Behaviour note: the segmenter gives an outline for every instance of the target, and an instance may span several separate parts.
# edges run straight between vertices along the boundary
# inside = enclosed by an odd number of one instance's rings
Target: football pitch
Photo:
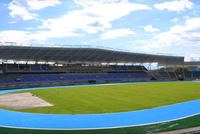
[[[167,105],[179,103],[194,100],[200,99],[200,82],[146,82],[148,83],[128,84],[107,85],[93,86],[85,86],[65,88],[47,88],[39,90],[31,90],[25,92],[31,92],[35,96],[39,97],[54,105],[54,106],[38,108],[24,109],[19,111],[38,113],[57,114],[83,114],[106,113],[123,112],[130,111],[146,109]]]

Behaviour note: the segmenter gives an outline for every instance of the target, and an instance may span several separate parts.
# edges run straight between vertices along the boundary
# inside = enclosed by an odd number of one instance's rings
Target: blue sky
[[[6,42],[16,42],[15,45],[58,46],[78,45],[83,46],[89,46],[93,47],[98,46],[137,52],[158,54],[176,55],[185,56],[187,60],[200,60],[200,0],[0,0],[0,39],[1,45],[9,45],[11,44]]]

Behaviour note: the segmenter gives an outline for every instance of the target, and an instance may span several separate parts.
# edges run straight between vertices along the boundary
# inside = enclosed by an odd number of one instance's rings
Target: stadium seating
[[[99,66],[88,66],[80,65],[56,66],[52,66],[43,64],[39,65],[40,64],[30,65],[23,64],[21,65],[11,64],[5,65],[5,64],[0,66],[3,68],[4,73],[0,75],[0,89],[20,87],[45,86],[59,85],[74,84],[78,84],[99,83],[122,82],[127,82],[132,81],[130,82],[141,81],[149,81],[151,76],[147,73],[147,69],[145,67],[141,66],[127,66],[121,65]]]
[[[1,77],[1,83],[8,82],[6,83],[13,82],[32,82],[36,81],[40,82],[51,81],[81,81],[98,80],[115,80],[120,79],[118,80],[129,79],[141,79],[146,80],[144,79],[149,79],[149,77],[147,73],[139,73],[125,74],[119,73],[121,74],[108,73],[110,74],[35,74],[11,75]]]
[[[3,68],[4,72],[9,73],[25,73],[30,72],[30,73],[34,72],[38,72],[38,73],[42,72],[46,73],[45,72],[49,73],[50,72],[61,73],[59,72],[68,73],[105,73],[111,72],[109,73],[118,72],[122,72],[122,73],[126,72],[143,71],[147,71],[147,69],[145,67],[141,66],[128,66],[120,65],[100,66],[88,66],[76,64],[77,65],[74,65],[58,66],[43,64],[36,64],[32,65],[24,64],[2,64],[4,65],[0,65],[0,68]]]
[[[199,79],[200,79],[200,71],[192,71],[192,76],[194,80]]]
[[[49,86],[64,85],[79,84],[98,83],[102,83],[125,82],[133,82],[144,81],[157,80],[162,81],[177,80],[184,79],[188,80],[195,79],[200,79],[200,71],[183,71],[179,72],[162,70],[148,71],[144,66],[136,65],[124,66],[126,65],[116,65],[92,66],[76,64],[74,65],[58,66],[42,64],[36,64],[32,65],[22,64],[17,65],[15,64],[1,64],[0,67],[3,72],[0,75],[0,89],[8,89],[12,88],[31,87]]]

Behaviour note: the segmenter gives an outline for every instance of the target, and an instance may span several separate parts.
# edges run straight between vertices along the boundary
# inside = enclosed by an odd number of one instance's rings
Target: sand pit
[[[49,103],[42,99],[36,96],[34,96],[30,93],[29,92],[27,93],[18,93],[10,94],[0,95],[0,107],[3,107],[13,109],[25,109],[32,108],[43,107],[54,106],[50,103]]]

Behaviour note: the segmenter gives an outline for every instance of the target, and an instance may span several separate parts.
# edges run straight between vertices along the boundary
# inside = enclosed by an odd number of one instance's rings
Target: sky
[[[139,53],[161,54],[170,55],[185,56],[185,61],[194,60],[200,60],[200,0],[0,0],[0,45],[12,45],[35,46],[64,47],[78,47],[95,47],[108,48]]]

